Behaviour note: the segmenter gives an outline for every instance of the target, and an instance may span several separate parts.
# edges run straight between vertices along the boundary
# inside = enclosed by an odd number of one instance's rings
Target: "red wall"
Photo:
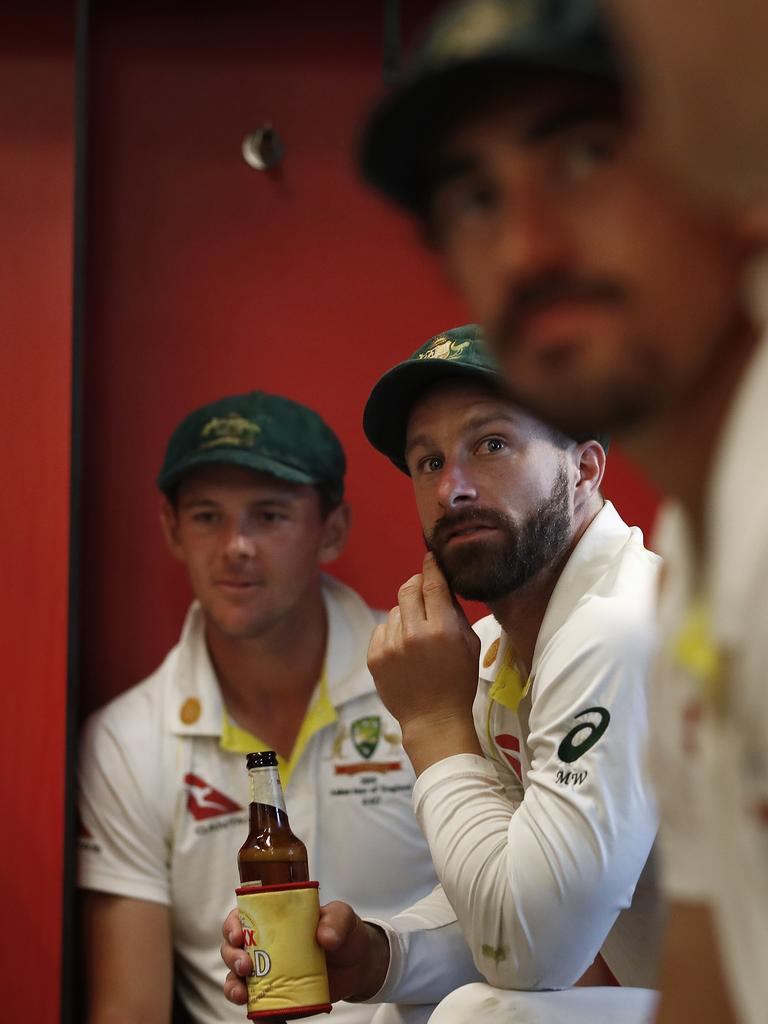
[[[0,414],[4,491],[0,507],[0,605],[4,681],[0,691],[0,803],[4,820],[0,902],[4,912],[0,953],[5,981],[1,1016],[8,1021],[59,1020],[66,697],[70,433],[74,63],[72,15],[12,15],[7,4],[0,18],[0,257],[3,283],[0,307]]]
[[[95,13],[92,31],[89,273],[86,411],[83,643],[84,704],[97,705],[148,673],[176,638],[188,596],[185,580],[161,546],[154,479],[169,431],[187,410],[223,394],[256,387],[281,392],[317,408],[340,434],[349,456],[348,493],[355,519],[351,543],[334,571],[376,604],[390,606],[400,583],[420,566],[422,545],[407,480],[369,447],[359,428],[364,400],[378,374],[439,330],[464,322],[466,315],[405,223],[359,185],[349,159],[357,126],[372,97],[380,91],[381,3],[293,3],[289,5],[210,4],[209,15],[130,8],[131,14]],[[286,155],[282,168],[271,176],[251,171],[239,155],[242,137],[268,119],[285,139]],[[607,489],[640,524],[648,525],[655,499],[614,454]],[[407,35],[431,3],[405,3]]]
[[[365,396],[379,373],[439,329],[462,322],[466,316],[405,224],[358,185],[348,157],[360,116],[379,89],[381,3],[212,4],[189,15],[183,5],[92,4],[91,127],[83,518],[82,597],[84,706],[99,704],[149,671],[175,638],[188,597],[185,582],[159,543],[153,480],[169,430],[190,407],[224,393],[257,386],[282,392],[317,407],[341,434],[350,457],[349,495],[356,516],[352,542],[335,570],[374,603],[389,605],[400,582],[419,565],[422,550],[407,480],[368,447],[358,428]],[[71,380],[74,65],[72,4],[36,4],[34,14],[21,3],[4,5],[0,20],[0,252],[4,285],[0,313],[0,418],[6,489],[0,512],[0,616],[6,681],[0,692],[0,799],[6,822],[0,892],[5,921],[0,949],[6,979],[3,1020],[55,1020],[59,1016],[65,763]],[[283,170],[269,177],[249,170],[238,153],[242,136],[268,118],[284,136],[287,152]],[[629,516],[647,528],[655,508],[655,497],[614,452],[606,490]],[[404,0],[407,33],[433,3]],[[27,934],[42,936],[33,957]]]

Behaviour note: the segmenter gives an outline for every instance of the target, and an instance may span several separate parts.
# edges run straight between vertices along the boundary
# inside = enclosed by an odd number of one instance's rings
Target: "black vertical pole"
[[[384,0],[384,24],[383,47],[382,74],[383,80],[386,85],[393,85],[399,80],[401,61],[401,44],[400,33],[399,0]]]
[[[82,434],[82,402],[85,307],[86,178],[87,168],[87,112],[89,0],[76,0],[74,15],[75,23],[75,104],[74,213],[72,309],[71,441],[68,616],[65,796],[61,982],[61,1024],[79,1024],[80,1010],[75,1004],[79,967],[75,894],[76,854],[76,785],[79,696],[80,538]]]

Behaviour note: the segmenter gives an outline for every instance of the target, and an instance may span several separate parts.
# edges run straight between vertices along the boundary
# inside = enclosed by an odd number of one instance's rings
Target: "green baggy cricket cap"
[[[197,409],[186,416],[172,434],[157,481],[158,488],[167,495],[189,471],[204,465],[233,465],[268,474],[286,482],[322,487],[332,505],[343,498],[346,460],[339,438],[317,413],[305,406],[284,397],[259,391],[244,394],[226,397]]]
[[[451,6],[434,20],[401,82],[373,111],[363,129],[359,160],[364,179],[396,202],[412,210],[421,211],[428,195],[435,148],[469,103],[492,98],[494,88],[507,79],[511,84],[521,75],[547,71],[577,74],[618,81],[625,75],[616,44],[610,39],[598,0],[465,0]]]
[[[438,383],[453,380],[476,380],[507,396],[506,384],[499,365],[488,351],[482,330],[477,324],[468,324],[436,335],[419,348],[406,360],[398,364],[384,374],[372,389],[364,410],[363,423],[364,432],[372,445],[389,458],[398,469],[408,474],[405,453],[408,425],[413,408],[423,394]],[[573,439],[578,442],[596,439],[607,453],[609,441],[605,435],[589,433]]]

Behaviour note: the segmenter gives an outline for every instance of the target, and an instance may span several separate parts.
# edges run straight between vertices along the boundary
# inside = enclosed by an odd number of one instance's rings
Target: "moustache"
[[[580,280],[558,272],[550,272],[522,282],[511,291],[497,321],[495,335],[507,344],[520,333],[527,317],[563,302],[589,302],[616,305],[626,301],[627,295],[625,289],[613,282],[605,280]]]
[[[457,512],[444,514],[435,524],[427,539],[428,548],[439,547],[445,543],[456,530],[469,526],[480,525],[509,531],[510,525],[506,517],[494,509],[486,508],[473,508]]]

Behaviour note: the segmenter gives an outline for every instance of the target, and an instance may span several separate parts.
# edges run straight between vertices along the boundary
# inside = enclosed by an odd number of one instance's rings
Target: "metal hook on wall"
[[[270,169],[276,166],[282,161],[284,153],[284,145],[282,139],[270,124],[265,124],[243,138],[241,150],[244,159],[251,168],[262,171]]]

